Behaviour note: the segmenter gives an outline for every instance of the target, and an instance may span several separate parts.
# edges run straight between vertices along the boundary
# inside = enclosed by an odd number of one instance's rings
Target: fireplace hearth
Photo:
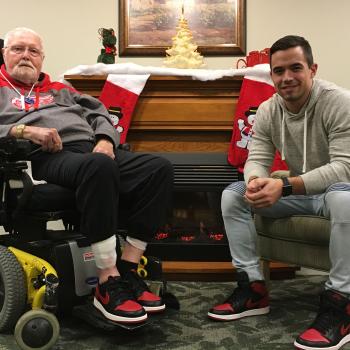
[[[174,184],[173,209],[167,224],[159,230],[148,246],[148,254],[156,256],[168,261],[231,261],[221,213],[221,193],[226,186],[235,181],[239,180],[240,176],[236,169],[227,163],[227,155],[223,153],[156,153],[172,161],[174,169]]]

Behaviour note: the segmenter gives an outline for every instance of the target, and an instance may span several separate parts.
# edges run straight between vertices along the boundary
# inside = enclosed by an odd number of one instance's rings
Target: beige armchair
[[[277,219],[268,218],[255,215],[255,223],[259,241],[259,246],[265,278],[269,280],[269,261],[278,261],[304,267],[325,271],[329,271],[330,267],[329,252],[330,226],[329,220],[324,217],[301,215]],[[277,173],[272,177],[279,177],[282,173]]]
[[[329,244],[330,230],[329,220],[321,217],[311,216],[294,216],[286,218],[274,219],[263,217],[256,215],[255,220],[256,227],[259,240],[259,246],[265,278],[269,280],[269,261],[277,261],[324,271],[329,271],[330,267],[329,252],[328,248]]]

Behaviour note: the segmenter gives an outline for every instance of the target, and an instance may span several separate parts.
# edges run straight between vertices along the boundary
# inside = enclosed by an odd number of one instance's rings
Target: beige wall
[[[310,42],[313,47],[315,60],[319,65],[318,77],[329,80],[350,89],[350,75],[347,68],[350,55],[350,46],[348,42],[350,35],[350,0],[247,0],[247,51],[261,49],[270,46],[272,42],[282,36],[289,34],[297,34],[305,36]],[[4,36],[7,31],[18,26],[27,26],[39,32],[43,36],[45,43],[46,60],[44,70],[51,74],[53,78],[57,78],[66,70],[80,64],[95,64],[101,47],[97,31],[101,27],[111,27],[118,31],[118,0],[1,0],[0,38]],[[209,69],[224,69],[234,67],[237,57],[204,57]],[[117,62],[133,62],[138,64],[158,66],[162,66],[162,58],[152,58],[125,57],[117,58]]]

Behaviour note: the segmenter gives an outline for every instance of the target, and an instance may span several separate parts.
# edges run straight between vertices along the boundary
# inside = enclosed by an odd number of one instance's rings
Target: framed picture
[[[245,0],[119,0],[119,56],[165,56],[165,50],[172,46],[172,38],[176,35],[178,23],[182,12],[187,22],[193,37],[193,41],[198,47],[198,51],[204,56],[238,55],[244,55],[246,48]]]

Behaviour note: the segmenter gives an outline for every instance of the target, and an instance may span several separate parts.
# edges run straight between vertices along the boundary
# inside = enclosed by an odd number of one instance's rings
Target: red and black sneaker
[[[129,270],[123,277],[129,284],[129,288],[133,291],[135,300],[145,309],[147,313],[154,313],[161,312],[165,310],[165,304],[162,299],[162,298],[156,295],[150,291],[147,285],[141,277],[133,270]]]
[[[208,315],[211,319],[222,321],[229,321],[239,319],[248,316],[261,315],[269,313],[269,305],[268,292],[264,281],[256,281],[250,282],[246,272],[239,272],[237,275],[238,286],[227,300],[223,303],[215,306],[209,310]]]
[[[314,321],[308,329],[298,336],[294,343],[294,346],[299,349],[305,349],[309,350],[313,349],[328,350],[337,350],[350,341],[350,300],[344,296],[334,291],[326,290],[321,294],[319,311]]]
[[[120,277],[115,277],[109,276],[107,282],[97,285],[95,292],[94,300],[93,304],[107,319],[119,323],[141,323],[147,320],[147,314],[143,307],[139,303],[135,301],[134,295],[130,289],[129,284]]]

